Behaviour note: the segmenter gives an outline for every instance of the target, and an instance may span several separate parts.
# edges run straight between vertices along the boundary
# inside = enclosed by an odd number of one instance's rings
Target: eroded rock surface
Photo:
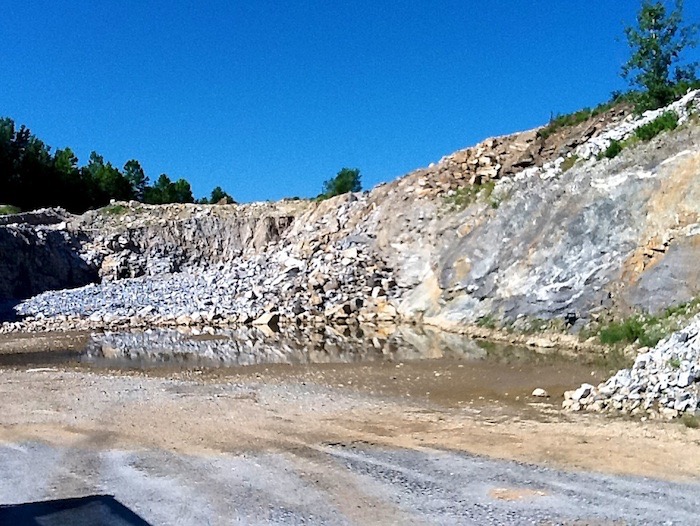
[[[30,225],[23,223],[16,223],[0,227],[0,301],[25,298],[47,290],[81,286],[93,282],[97,279],[97,271],[80,257],[80,248],[86,237],[78,233],[66,232],[64,223],[53,225]]]
[[[22,242],[32,254],[22,252],[19,241],[5,241],[0,261],[8,270],[0,275],[1,297],[31,296],[42,290],[73,287],[92,281],[102,283],[72,290],[47,292],[19,304],[16,310],[25,320],[2,326],[4,330],[172,325],[218,325],[250,323],[263,317],[283,323],[377,323],[401,318],[449,328],[477,323],[526,329],[534,321],[557,321],[576,330],[603,312],[642,309],[652,312],[697,296],[700,285],[696,262],[700,237],[700,132],[696,116],[700,95],[695,91],[670,107],[680,115],[681,128],[646,143],[634,145],[612,160],[596,158],[614,140],[623,140],[668,108],[636,117],[623,107],[545,137],[536,130],[491,139],[443,158],[440,162],[362,194],[348,194],[321,202],[288,200],[277,203],[149,206],[127,202],[50,225],[0,226],[0,240],[27,236]],[[31,264],[45,236],[51,238],[49,256]],[[42,264],[59,269],[38,287],[31,279],[47,274]]]

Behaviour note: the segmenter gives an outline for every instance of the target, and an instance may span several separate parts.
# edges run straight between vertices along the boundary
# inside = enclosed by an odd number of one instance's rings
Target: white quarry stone
[[[585,383],[573,392],[572,398],[574,401],[579,402],[583,399],[588,398],[595,387],[590,384]]]

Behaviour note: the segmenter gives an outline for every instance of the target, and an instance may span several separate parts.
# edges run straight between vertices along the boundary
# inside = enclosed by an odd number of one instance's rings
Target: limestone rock
[[[259,317],[253,321],[253,325],[259,326],[263,326],[274,327],[278,326],[280,318],[279,314],[275,312],[267,312]]]

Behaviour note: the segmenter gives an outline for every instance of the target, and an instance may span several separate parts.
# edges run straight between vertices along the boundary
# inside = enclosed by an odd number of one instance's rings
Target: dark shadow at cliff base
[[[20,302],[17,300],[0,300],[0,323],[7,322],[18,321],[20,318],[13,309]]]
[[[0,226],[0,302],[31,297],[46,291],[80,287],[99,281],[97,269],[85,262],[80,256],[80,247],[88,238],[84,235],[69,235],[65,232],[57,230],[38,230],[33,226],[17,225],[12,228]]]
[[[0,525],[36,526],[151,526],[146,521],[111,496],[103,495],[96,495],[78,498],[0,506]]]

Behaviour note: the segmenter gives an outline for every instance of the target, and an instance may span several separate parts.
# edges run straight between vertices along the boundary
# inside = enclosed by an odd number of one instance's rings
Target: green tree
[[[55,199],[55,204],[61,206],[74,213],[81,213],[92,205],[91,196],[94,192],[88,191],[90,183],[83,178],[81,171],[78,167],[78,159],[74,153],[70,148],[56,150],[53,160],[55,183],[53,188]]]
[[[10,194],[15,193],[9,204],[13,204],[24,210],[54,205],[54,197],[52,174],[53,159],[50,153],[50,148],[39,139],[31,134],[27,128],[22,126],[15,136],[13,147],[14,152],[13,167],[10,178]]]
[[[138,160],[133,159],[126,162],[124,166],[124,176],[130,185],[134,198],[139,201],[143,201],[146,187],[148,186],[148,179]]]
[[[181,178],[176,181],[173,185],[172,190],[172,200],[169,202],[184,203],[193,203],[194,199],[191,188],[190,184],[186,179]]]
[[[144,202],[151,204],[184,203],[192,203],[194,200],[189,182],[183,179],[174,182],[165,174],[161,174],[153,187],[147,187],[145,190]]]
[[[161,174],[154,185],[151,187],[146,187],[144,194],[144,202],[151,204],[162,204],[170,202],[168,199],[170,198],[170,187],[172,186],[172,182],[166,174]]]
[[[13,143],[15,135],[15,124],[13,120],[9,118],[2,118],[0,121],[0,190],[2,194],[0,197],[0,202],[4,204],[9,204],[15,198],[16,190],[13,186],[14,162],[13,147]]]
[[[57,150],[54,156],[54,166],[58,173],[67,175],[71,175],[79,169],[77,167],[78,163],[78,159],[74,153],[69,147],[62,150]]]
[[[93,151],[90,156],[88,164],[84,169],[87,175],[92,181],[97,190],[95,206],[101,206],[106,205],[111,199],[124,200],[128,200],[134,197],[130,183],[118,169],[112,166],[109,162],[105,163],[102,156]]]
[[[360,171],[359,169],[342,168],[335,177],[324,182],[323,187],[323,192],[318,198],[325,199],[350,192],[358,192],[362,190]]]
[[[148,181],[138,161],[130,160],[125,164],[123,173],[95,152],[91,153],[88,163],[82,167],[78,167],[78,160],[71,148],[59,149],[53,155],[50,147],[34,136],[26,126],[17,127],[11,118],[0,118],[0,202],[26,210],[49,206],[61,206],[72,212],[81,213],[88,209],[107,205],[111,199],[126,200],[137,198],[154,203],[193,202],[190,184],[184,178],[173,183],[164,173],[153,187],[148,186]]]
[[[208,203],[212,204],[216,204],[225,200],[226,203],[233,203],[234,201],[232,197],[219,186],[216,186],[212,191]]]
[[[682,26],[683,0],[676,0],[674,9],[669,13],[663,1],[643,0],[641,8],[637,16],[637,27],[627,27],[624,31],[633,54],[622,69],[622,76],[632,85],[643,89],[637,104],[638,111],[659,108],[671,102],[675,97],[677,92],[676,87],[678,83],[684,84],[695,80],[695,64],[684,64],[682,60],[683,51],[696,45],[695,37],[697,26]]]

